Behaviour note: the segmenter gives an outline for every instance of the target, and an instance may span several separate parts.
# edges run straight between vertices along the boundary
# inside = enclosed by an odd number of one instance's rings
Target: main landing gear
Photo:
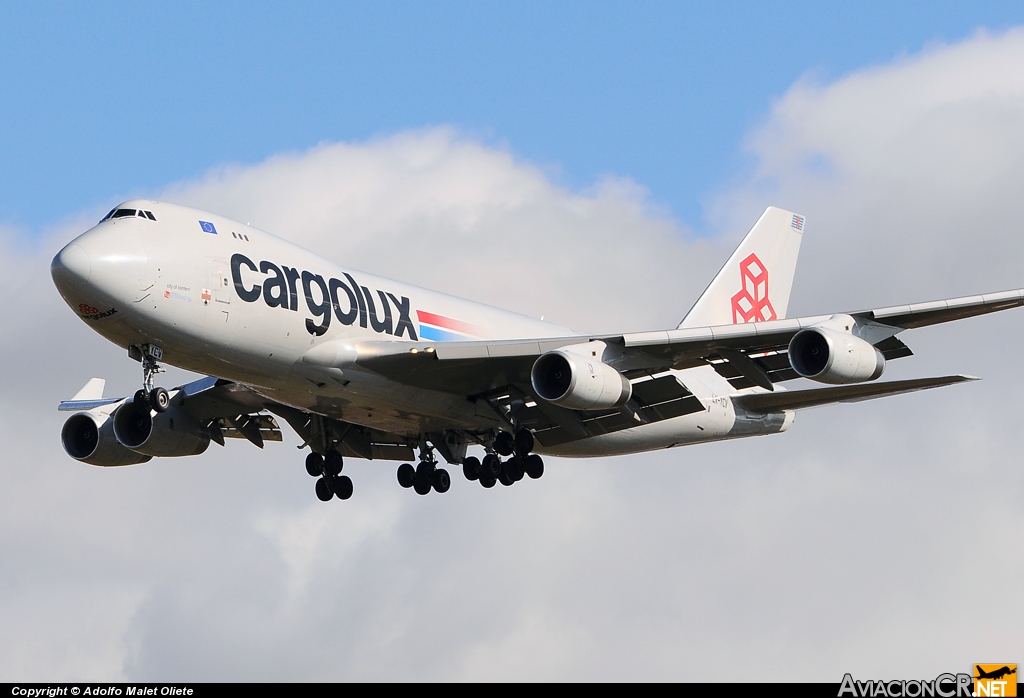
[[[310,476],[318,478],[315,488],[318,499],[326,502],[335,497],[342,500],[348,500],[353,494],[353,485],[351,479],[347,476],[340,474],[343,468],[343,458],[337,450],[332,448],[328,450],[325,456],[314,452],[307,455],[305,462],[307,472]]]
[[[493,452],[489,452],[482,461],[474,457],[468,457],[463,462],[463,472],[466,478],[471,481],[477,480],[484,488],[492,488],[497,481],[506,486],[510,486],[527,475],[532,479],[538,479],[543,475],[544,469],[543,459],[538,455],[530,453],[534,446],[534,437],[528,429],[520,428],[514,436],[508,432],[499,432],[492,443]],[[503,461],[500,456],[512,456]]]
[[[451,484],[451,479],[448,471],[442,468],[438,468],[432,450],[421,446],[421,459],[417,466],[406,463],[402,464],[397,471],[398,482],[404,488],[412,488],[420,495],[427,495],[432,489],[439,493],[447,492]]]

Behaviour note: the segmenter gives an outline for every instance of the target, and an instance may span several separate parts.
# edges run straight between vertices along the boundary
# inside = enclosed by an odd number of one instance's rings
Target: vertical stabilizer
[[[105,386],[105,379],[99,378],[92,378],[72,397],[71,401],[86,400],[98,400],[102,399]]]
[[[679,328],[734,324],[782,319],[786,316],[805,220],[803,216],[774,207],[768,207],[761,216],[722,269],[680,323]]]

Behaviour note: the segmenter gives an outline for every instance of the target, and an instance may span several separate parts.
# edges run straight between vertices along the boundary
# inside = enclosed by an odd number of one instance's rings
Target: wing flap
[[[593,436],[600,435],[705,410],[704,405],[672,375],[634,382],[630,409],[592,411],[586,412],[557,408],[566,414],[552,416],[551,405],[536,404],[531,407],[524,404],[514,408],[517,419],[531,427],[535,436],[542,445],[549,447]]]

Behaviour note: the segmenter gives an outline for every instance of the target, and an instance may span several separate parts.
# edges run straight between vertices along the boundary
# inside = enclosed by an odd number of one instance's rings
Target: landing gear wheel
[[[530,430],[525,428],[520,428],[515,435],[515,451],[517,455],[524,458],[532,452],[535,444],[534,436]]]
[[[504,467],[502,467],[501,471],[497,478],[498,482],[507,487],[513,485],[515,481],[511,476],[508,470]]]
[[[149,406],[154,410],[159,413],[165,412],[170,407],[170,399],[168,391],[160,386],[150,391],[148,399]]]
[[[416,473],[412,465],[408,463],[405,463],[400,465],[397,472],[398,481],[401,487],[406,488],[413,487]]]
[[[133,401],[133,405],[139,410],[147,410],[150,408],[148,394],[145,389],[140,389],[134,394]]]
[[[313,452],[308,454],[305,460],[305,466],[308,474],[313,477],[320,477],[323,473],[324,460],[321,455]]]
[[[519,458],[513,458],[505,461],[504,466],[505,471],[509,479],[513,482],[517,482],[522,479],[524,475],[524,471]]]
[[[332,485],[335,495],[342,500],[347,500],[352,496],[353,490],[353,485],[351,479],[347,476],[342,475],[336,476],[332,479]]]
[[[463,464],[463,472],[466,479],[472,481],[477,480],[480,476],[480,469],[481,465],[479,459],[471,456],[464,459]]]
[[[432,486],[435,491],[439,493],[444,493],[449,490],[451,483],[451,479],[449,473],[444,469],[437,469],[434,474]]]
[[[416,468],[416,481],[425,484],[429,492],[429,488],[433,481],[435,471],[435,467],[434,463],[427,461],[421,461]]]
[[[334,495],[326,479],[324,478],[319,478],[316,483],[315,489],[318,499],[325,502],[330,500]]]
[[[482,461],[480,473],[481,473],[481,478],[484,474],[488,474],[492,479],[496,478],[501,471],[501,461],[499,457],[494,454],[487,454]]]
[[[538,479],[544,474],[544,464],[540,455],[532,454],[525,459],[524,466],[527,475],[532,479]]]
[[[332,449],[326,452],[324,460],[324,467],[326,474],[333,477],[339,475],[343,468],[343,460],[341,455],[336,449]]]
[[[515,440],[511,433],[502,431],[497,434],[494,440],[493,446],[496,452],[503,456],[511,456],[515,447]]]
[[[429,493],[431,489],[431,484],[418,481],[414,483],[413,487],[416,492],[421,495],[425,495]]]
[[[481,485],[485,488],[492,488],[496,483],[496,479],[492,476],[484,474],[480,476],[479,481]]]

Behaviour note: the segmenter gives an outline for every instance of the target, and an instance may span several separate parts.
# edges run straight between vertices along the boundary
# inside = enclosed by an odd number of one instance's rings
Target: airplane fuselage
[[[137,211],[137,215],[108,218],[67,245],[55,259],[51,273],[63,298],[91,328],[121,347],[157,346],[165,363],[240,383],[273,400],[309,412],[410,437],[456,427],[473,433],[500,428],[503,419],[485,404],[451,393],[408,386],[353,364],[340,369],[303,361],[317,346],[385,341],[410,343],[567,337],[576,332],[541,320],[339,266],[307,250],[245,224],[189,208],[148,201],[132,201],[118,208]],[[564,456],[592,456],[636,452],[697,442],[783,431],[792,422],[792,410],[767,415],[744,413],[728,396],[736,390],[708,366],[674,372],[706,409],[699,412],[537,450]]]

